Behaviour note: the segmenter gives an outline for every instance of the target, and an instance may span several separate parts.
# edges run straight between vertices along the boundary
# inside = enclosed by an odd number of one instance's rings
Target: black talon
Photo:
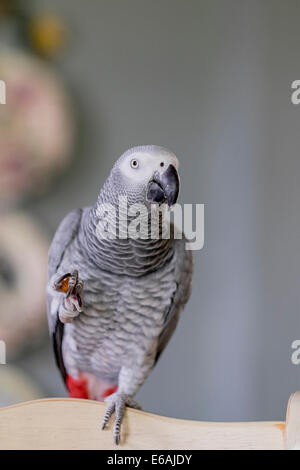
[[[82,301],[80,295],[77,295],[77,298],[80,309],[82,306]]]
[[[76,270],[74,270],[71,275],[69,282],[69,288],[66,297],[67,299],[71,294],[73,295],[77,285],[78,279],[78,271]]]

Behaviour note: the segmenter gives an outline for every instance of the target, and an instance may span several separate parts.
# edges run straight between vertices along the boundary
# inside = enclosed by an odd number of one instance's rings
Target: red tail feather
[[[97,379],[98,383],[101,387],[99,385],[99,393],[97,393],[97,399],[95,396],[95,390],[91,391],[89,385],[91,386],[91,376],[86,375],[86,376],[81,375],[79,378],[75,378],[67,374],[66,383],[70,398],[92,399],[96,399],[102,401],[108,396],[114,393],[117,389],[117,385],[109,386],[104,384]],[[88,382],[90,378],[90,383]],[[93,388],[95,389],[95,385]]]
[[[88,399],[88,383],[86,378],[82,377],[76,379],[71,376],[67,375],[66,382],[67,387],[69,392],[69,396],[72,398],[77,398]]]

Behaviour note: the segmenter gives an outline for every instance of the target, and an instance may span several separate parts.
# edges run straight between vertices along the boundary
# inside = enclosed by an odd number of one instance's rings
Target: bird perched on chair
[[[61,223],[55,235],[49,252],[48,317],[56,361],[71,397],[105,400],[107,407],[102,426],[103,429],[115,411],[114,442],[119,444],[121,423],[126,406],[142,409],[134,399],[135,394],[146,379],[167,344],[175,329],[181,312],[190,295],[192,275],[192,252],[186,249],[186,238],[175,237],[173,228],[168,237],[162,236],[163,216],[159,215],[158,231],[154,237],[149,229],[140,236],[120,236],[121,220],[127,229],[132,218],[129,211],[125,217],[120,208],[120,200],[126,198],[126,208],[138,204],[146,208],[146,218],[150,221],[150,214],[164,205],[169,207],[176,203],[179,191],[178,160],[173,153],[164,148],[156,146],[143,146],[130,149],[116,161],[93,206],[75,210],[67,215]],[[107,216],[107,208],[111,208],[116,221],[116,236],[100,236],[100,227]],[[113,218],[110,213],[105,223]]]

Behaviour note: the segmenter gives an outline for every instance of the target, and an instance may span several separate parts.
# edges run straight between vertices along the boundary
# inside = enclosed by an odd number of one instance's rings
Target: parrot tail
[[[116,384],[112,384],[102,381],[91,374],[87,374],[83,373],[85,374],[80,374],[78,378],[75,378],[69,375],[66,376],[66,384],[69,394],[70,398],[74,398],[89,399],[93,400],[102,401],[108,396],[116,392],[118,385]]]

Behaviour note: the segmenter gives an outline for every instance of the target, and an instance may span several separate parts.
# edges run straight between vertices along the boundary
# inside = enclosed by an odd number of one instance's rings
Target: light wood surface
[[[105,431],[101,431],[100,427],[105,407],[103,403],[88,400],[70,399],[43,399],[16,405],[0,409],[0,449],[104,449],[108,450],[139,449],[283,449],[285,445],[285,423],[275,422],[218,423],[189,421],[164,417],[135,410],[127,409],[123,423],[121,444],[117,446],[113,445],[112,422]],[[294,427],[290,432],[291,437],[294,433]],[[295,423],[297,430],[300,437],[300,432]],[[293,410],[290,405],[290,415]],[[298,392],[297,401],[300,395]]]
[[[285,442],[286,448],[289,450],[300,450],[300,392],[295,392],[297,393],[292,394],[289,401],[287,411],[286,423]]]

